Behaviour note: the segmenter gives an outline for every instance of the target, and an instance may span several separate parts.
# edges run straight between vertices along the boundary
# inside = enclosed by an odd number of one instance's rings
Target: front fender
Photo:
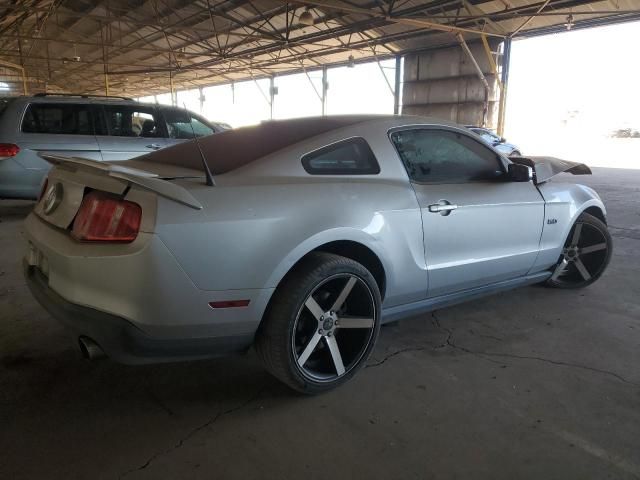
[[[540,252],[533,271],[549,268],[557,262],[567,237],[578,216],[591,207],[599,208],[606,216],[606,209],[598,194],[591,188],[583,185],[548,182],[538,187],[545,200],[545,215],[540,245]]]

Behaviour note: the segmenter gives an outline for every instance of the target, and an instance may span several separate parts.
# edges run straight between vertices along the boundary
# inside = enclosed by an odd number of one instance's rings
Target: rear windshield
[[[27,133],[41,133],[52,134],[93,135],[93,129],[91,113],[89,105],[83,104],[30,104],[25,113],[22,125],[22,132]]]
[[[257,126],[228,130],[217,134],[204,137],[199,140],[199,145],[213,174],[218,175],[226,173],[286,147],[323,133],[357,123],[371,118],[371,116],[354,116],[329,117],[322,117],[265,122]],[[201,158],[196,144],[193,140],[172,147],[166,148],[140,158],[137,160],[170,164],[198,170],[202,169]]]

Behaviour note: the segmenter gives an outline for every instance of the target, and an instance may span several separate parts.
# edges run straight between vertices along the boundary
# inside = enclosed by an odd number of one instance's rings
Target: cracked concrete
[[[263,371],[254,355],[193,363],[127,367],[106,360],[92,364],[81,359],[72,339],[32,300],[21,277],[19,260],[21,220],[32,206],[22,202],[0,202],[0,477],[11,479],[136,479],[381,478],[567,479],[640,478],[640,284],[637,273],[640,268],[640,171],[595,169],[593,177],[564,177],[593,185],[606,200],[615,241],[615,256],[603,279],[581,292],[529,287],[423,315],[383,328],[378,344],[366,367],[347,386],[326,395],[310,398],[293,394]]]

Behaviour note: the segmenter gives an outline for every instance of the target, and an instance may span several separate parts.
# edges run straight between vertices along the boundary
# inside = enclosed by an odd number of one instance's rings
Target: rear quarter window
[[[341,141],[327,146],[313,152],[307,154],[302,157],[302,165],[307,172],[314,175],[355,175],[378,174],[381,170],[374,154],[366,141],[363,138],[357,137]]]
[[[28,106],[24,116],[21,128],[22,132],[27,133],[61,134],[72,135],[94,135],[91,112],[89,105],[59,104],[44,104],[31,104]]]

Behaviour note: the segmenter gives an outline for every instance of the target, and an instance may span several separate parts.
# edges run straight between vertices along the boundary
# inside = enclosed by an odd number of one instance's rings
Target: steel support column
[[[276,92],[275,87],[274,75],[269,78],[270,82],[269,91],[269,99],[270,115],[270,119],[274,119],[273,118],[274,100]]]
[[[398,54],[395,59],[395,71],[394,94],[394,114],[397,115],[401,113],[400,110],[401,80],[402,57]]]
[[[505,38],[503,45],[502,65],[501,76],[501,85],[499,103],[497,132],[501,137],[504,133],[506,104],[507,94],[510,63],[511,42],[512,42],[511,38]]]
[[[327,100],[328,83],[327,78],[327,67],[323,65],[322,70],[322,96],[321,100],[322,104],[322,116],[326,116]]]
[[[485,91],[485,98],[483,110],[483,125],[481,126],[486,126],[488,117],[490,87],[486,78],[481,68],[472,53],[465,40],[461,33],[458,33],[456,36],[463,50],[466,54],[472,63],[476,71],[478,76],[483,84]]]
[[[177,104],[177,94],[174,87],[173,76],[173,72],[169,70],[170,95],[171,97],[171,104],[174,106],[178,105]]]

